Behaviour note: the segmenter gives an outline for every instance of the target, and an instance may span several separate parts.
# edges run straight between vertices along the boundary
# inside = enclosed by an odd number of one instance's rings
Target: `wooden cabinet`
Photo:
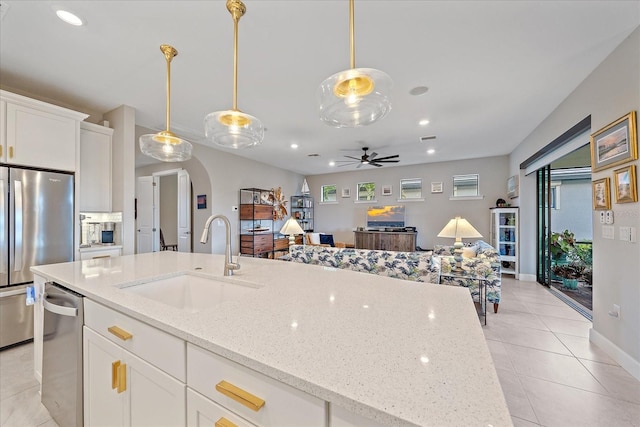
[[[83,122],[80,125],[80,163],[78,180],[80,189],[79,206],[81,212],[110,212],[112,203],[112,139],[113,129]]]
[[[244,255],[267,257],[273,254],[274,248],[274,216],[273,205],[269,203],[270,190],[255,188],[244,188],[240,190],[240,207],[239,211],[240,235],[240,253]]]
[[[393,232],[371,231],[355,231],[355,249],[361,249],[382,250],[411,252],[416,250],[416,232]]]
[[[9,164],[44,168],[57,170],[76,171],[76,147],[79,140],[79,124],[87,115],[4,91],[0,91],[3,103],[2,108],[3,133],[2,148],[2,161]]]
[[[313,197],[305,195],[300,196],[292,196],[290,208],[291,214],[299,223],[305,232],[313,232],[314,228],[314,204]]]
[[[130,317],[85,298],[84,303],[85,326],[83,332],[84,414],[85,426],[108,426],[163,425],[180,426],[185,424],[186,410],[186,358],[184,341]]]
[[[516,206],[512,208],[491,208],[491,220],[490,231],[491,245],[498,251],[502,265],[502,274],[512,274],[518,277],[519,273],[519,210]]]
[[[289,426],[322,427],[326,426],[326,414],[324,401],[245,367],[194,345],[187,344],[187,386],[210,400],[254,424],[266,427]]]

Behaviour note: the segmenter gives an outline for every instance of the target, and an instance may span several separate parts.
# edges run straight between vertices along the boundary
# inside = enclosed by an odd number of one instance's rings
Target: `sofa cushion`
[[[333,237],[333,235],[329,234],[320,234],[319,238],[320,240],[320,244],[327,244],[332,247],[336,246],[335,245]]]
[[[309,243],[313,245],[318,245],[321,243],[320,240],[320,233],[308,233],[307,235],[309,239]]]

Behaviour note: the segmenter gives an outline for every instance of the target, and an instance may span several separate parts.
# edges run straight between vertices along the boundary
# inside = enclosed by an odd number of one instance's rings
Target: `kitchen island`
[[[33,267],[33,273],[84,295],[87,299],[154,327],[193,345],[326,402],[328,425],[349,425],[333,421],[333,414],[347,413],[385,425],[454,426],[511,426],[511,420],[477,314],[467,289],[401,280],[343,270],[254,258],[240,258],[241,267],[231,279],[257,285],[251,292],[208,308],[186,310],[151,299],[131,291],[131,287],[159,278],[175,276],[185,272],[222,278],[224,256],[171,252],[145,254]]]

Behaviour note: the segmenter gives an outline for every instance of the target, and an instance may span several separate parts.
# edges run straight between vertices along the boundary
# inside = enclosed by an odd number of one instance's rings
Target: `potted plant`
[[[568,230],[564,230],[562,233],[555,232],[551,233],[550,250],[552,257],[555,261],[560,262],[566,260],[567,255],[575,249],[575,238],[574,234]]]
[[[553,273],[558,277],[562,278],[563,286],[569,289],[577,289],[578,285],[578,279],[582,278],[586,266],[575,263],[565,265],[557,265],[552,268]]]

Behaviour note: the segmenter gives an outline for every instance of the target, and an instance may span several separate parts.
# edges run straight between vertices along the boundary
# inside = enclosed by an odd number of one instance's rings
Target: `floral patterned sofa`
[[[494,312],[497,313],[499,304],[501,299],[501,267],[499,255],[495,248],[483,241],[479,240],[470,245],[465,246],[461,266],[465,274],[470,274],[474,276],[485,278],[487,301],[494,304]],[[437,245],[434,247],[433,260],[435,268],[442,274],[450,273],[455,268],[456,264],[453,246],[441,246]],[[440,277],[440,284],[464,286],[469,288],[474,301],[479,302],[479,291],[477,279],[454,278]]]
[[[431,252],[401,252],[317,246],[292,245],[288,257],[289,261],[319,265],[386,276],[389,277],[421,282],[438,283],[439,271],[433,266]]]

